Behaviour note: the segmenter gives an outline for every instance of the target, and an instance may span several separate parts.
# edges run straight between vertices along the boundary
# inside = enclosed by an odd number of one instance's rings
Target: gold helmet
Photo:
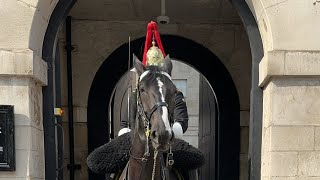
[[[147,52],[147,60],[146,65],[149,66],[162,66],[162,65],[164,58],[162,51],[157,47],[155,42],[153,39],[152,44],[152,48],[151,46]]]

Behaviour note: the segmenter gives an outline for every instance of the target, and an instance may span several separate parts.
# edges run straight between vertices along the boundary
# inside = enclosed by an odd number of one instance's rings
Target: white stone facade
[[[286,0],[246,0],[257,23],[262,39],[265,55],[260,64],[260,84],[263,89],[263,127],[261,180],[315,180],[320,179],[320,128],[319,121],[320,115],[318,110],[320,99],[319,91],[320,59],[320,45],[318,35],[320,31],[320,2],[313,0]],[[44,168],[43,122],[42,113],[42,87],[47,84],[47,65],[41,58],[43,41],[49,20],[58,0],[0,0],[0,104],[15,105],[16,172],[0,172],[0,179],[45,179]],[[183,25],[171,25],[162,30],[172,34],[179,34],[205,45],[220,58],[231,74],[237,86],[240,97],[241,109],[241,124],[243,130],[241,135],[247,138],[249,113],[250,96],[248,87],[250,83],[250,55],[245,53],[243,59],[248,63],[243,71],[242,63],[233,63],[248,45],[246,41],[237,40],[236,38],[247,38],[239,34],[246,34],[241,26],[212,26],[195,24],[195,26],[187,27]],[[95,72],[107,55],[127,40],[128,33],[124,31],[118,34],[111,44],[103,42],[96,44],[96,57],[88,57],[82,56],[77,63],[79,71],[88,64],[82,59],[92,59],[96,63],[90,65],[92,71],[88,72],[83,82],[85,88],[91,82]],[[84,88],[75,93],[75,112],[80,112],[81,116],[75,119],[79,122],[86,122],[80,117],[85,117],[88,89]],[[129,34],[137,38],[145,35],[145,22],[133,22],[131,26],[126,26],[125,29],[137,29]],[[204,34],[211,34],[213,39],[205,37],[196,37],[192,32],[200,28]],[[234,42],[231,51],[229,44],[218,41],[220,37],[227,40],[231,38]],[[242,146],[240,159],[246,161],[247,148]],[[237,80],[243,72],[248,72],[245,76],[247,85],[243,85],[243,81]],[[77,22],[74,27],[82,27],[91,22]],[[90,29],[76,28],[80,31],[89,31]],[[101,31],[107,32],[106,27],[101,26]],[[93,37],[92,41],[99,40],[99,36]],[[77,78],[82,76],[75,76],[75,86],[77,86]],[[244,166],[240,166],[241,172],[245,172]],[[83,148],[79,153],[86,154]],[[80,134],[83,134],[86,128],[82,129]],[[120,24],[114,22],[114,27]],[[92,43],[86,41],[83,45]],[[82,48],[79,44],[78,51]],[[245,52],[250,52],[247,48]]]

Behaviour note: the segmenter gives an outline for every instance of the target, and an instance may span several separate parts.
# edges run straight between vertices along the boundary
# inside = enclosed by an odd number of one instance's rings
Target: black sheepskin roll
[[[112,173],[120,171],[125,168],[125,166],[129,159],[129,151],[131,143],[131,133],[126,133],[99,147],[89,154],[87,161],[88,166],[93,172],[105,174],[106,173]],[[172,144],[172,148],[174,160],[173,168],[179,169],[190,170],[198,168],[202,166],[205,162],[204,156],[200,150],[192,146],[188,143],[183,140],[175,139],[174,143]]]
[[[198,149],[194,147],[187,142],[183,140],[179,139],[175,139],[173,145],[172,143],[172,148],[174,160],[173,168],[177,169],[190,170],[196,169],[201,167],[205,162],[204,156],[202,152]]]
[[[106,173],[113,173],[122,170],[126,165],[129,159],[129,151],[131,143],[131,140],[130,133],[127,133],[122,135],[99,147],[89,154],[89,155],[87,159],[87,164],[88,166],[93,172],[105,174]]]

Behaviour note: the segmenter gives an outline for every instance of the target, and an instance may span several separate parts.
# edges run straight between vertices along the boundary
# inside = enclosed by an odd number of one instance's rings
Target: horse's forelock
[[[157,66],[149,66],[147,70],[148,72],[141,80],[141,82],[146,89],[153,91],[158,91],[159,89],[158,81],[157,78],[160,77],[161,81],[164,85],[163,94],[167,103],[171,105],[169,102],[172,98],[174,99],[173,95],[176,90],[176,88],[172,81],[170,76],[167,74],[162,73],[164,72],[163,69]]]
[[[161,79],[161,80],[164,84],[167,89],[170,88],[175,88],[174,84],[173,87],[169,87],[168,85],[173,84],[171,80],[169,75],[162,72],[164,72],[163,69],[157,66],[151,66],[147,68],[148,73],[147,75],[143,77],[143,81],[146,87],[147,86],[154,85],[156,90],[158,88],[157,79],[159,76]]]

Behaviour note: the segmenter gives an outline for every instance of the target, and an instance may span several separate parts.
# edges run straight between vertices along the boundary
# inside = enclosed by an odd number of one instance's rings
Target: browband
[[[151,70],[146,70],[148,71],[143,72],[140,77],[139,80],[140,82],[150,71]],[[171,76],[166,72],[162,71],[158,73],[161,74],[162,74],[166,76],[171,80],[172,80]]]

